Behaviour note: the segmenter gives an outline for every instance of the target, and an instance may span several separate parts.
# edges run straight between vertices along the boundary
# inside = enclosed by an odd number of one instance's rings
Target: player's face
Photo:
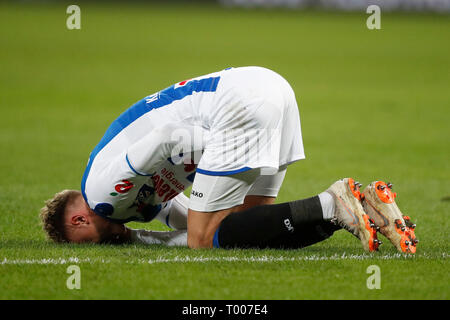
[[[114,223],[99,216],[95,216],[96,223],[95,221],[96,230],[95,235],[99,241],[92,241],[98,243],[105,243],[118,244],[126,242],[125,236],[124,232],[125,226],[121,224]]]
[[[91,225],[92,226],[80,227],[72,230],[67,237],[69,241],[69,242],[76,243],[100,243],[102,238],[102,237],[98,231]]]
[[[95,214],[87,205],[83,198],[80,196],[68,210],[68,213],[66,217],[66,236],[68,241],[75,243],[92,243],[115,242],[112,240],[117,240],[117,234],[121,234],[123,230],[123,225],[116,224]]]
[[[119,229],[117,230],[119,226],[114,224],[103,218],[94,214],[86,218],[84,216],[85,221],[84,222],[75,226],[69,227],[70,232],[67,232],[67,237],[70,242],[77,243],[112,243],[118,240]]]

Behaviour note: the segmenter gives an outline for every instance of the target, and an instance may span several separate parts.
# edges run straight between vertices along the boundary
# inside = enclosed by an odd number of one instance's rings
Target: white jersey
[[[137,102],[123,113],[112,123],[99,143],[91,153],[82,181],[81,190],[88,205],[99,215],[122,223],[130,221],[150,221],[157,215],[161,207],[193,183],[196,172],[209,175],[229,175],[256,168],[276,168],[304,158],[299,116],[294,94],[288,83],[281,76],[270,70],[258,67],[229,68],[229,69],[180,82]]]

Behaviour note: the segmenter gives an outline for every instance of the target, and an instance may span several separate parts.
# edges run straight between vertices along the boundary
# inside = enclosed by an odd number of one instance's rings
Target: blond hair
[[[44,207],[40,211],[40,216],[42,224],[43,229],[46,233],[48,238],[58,243],[67,242],[64,229],[64,215],[66,211],[66,207],[78,196],[80,195],[80,192],[76,190],[64,190],[56,194],[52,199],[47,200]]]

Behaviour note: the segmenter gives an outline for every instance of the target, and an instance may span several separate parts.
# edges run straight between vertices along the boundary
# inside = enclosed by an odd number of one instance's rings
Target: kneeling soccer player
[[[249,248],[300,248],[324,240],[342,227],[357,236],[366,252],[378,249],[376,226],[364,210],[359,184],[348,178],[336,182],[328,190],[312,198],[279,204],[273,204],[283,181],[288,165],[304,157],[299,114],[294,92],[286,80],[273,71],[259,67],[228,68],[228,69],[181,82],[138,101],[113,122],[91,154],[82,180],[81,191],[65,190],[47,202],[41,213],[45,229],[50,238],[58,242],[116,242],[135,241],[173,245],[187,245],[192,248]],[[157,218],[178,231],[156,232],[127,229],[124,224],[130,221],[147,222]],[[189,199],[181,193],[192,184],[192,191]],[[374,205],[388,216],[392,208]],[[405,241],[410,233],[399,240],[393,235],[393,241]],[[391,227],[385,226],[386,234],[391,234]],[[374,217],[380,210],[370,210]],[[401,216],[400,226],[404,227],[405,222]],[[382,199],[377,195],[373,202]],[[414,242],[405,249],[415,246]]]

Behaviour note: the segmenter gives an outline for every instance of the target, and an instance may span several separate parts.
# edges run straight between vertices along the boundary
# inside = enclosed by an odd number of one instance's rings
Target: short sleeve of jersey
[[[150,180],[160,165],[166,161],[171,150],[171,144],[164,142],[168,133],[166,127],[152,131],[132,144],[125,150],[111,157],[106,151],[98,153],[86,170],[82,185],[83,196],[93,211],[99,215],[123,223],[130,221],[149,221],[154,218],[161,208],[159,204],[151,205],[142,200],[149,197],[154,191]]]
[[[134,217],[130,219],[130,215],[129,210],[133,205],[142,187],[148,179],[148,176],[144,176],[136,174],[127,162],[127,155],[124,151],[123,153],[108,161],[95,161],[90,169],[89,174],[85,182],[83,194],[89,206],[98,215],[118,221],[129,220],[146,220],[143,217]]]

